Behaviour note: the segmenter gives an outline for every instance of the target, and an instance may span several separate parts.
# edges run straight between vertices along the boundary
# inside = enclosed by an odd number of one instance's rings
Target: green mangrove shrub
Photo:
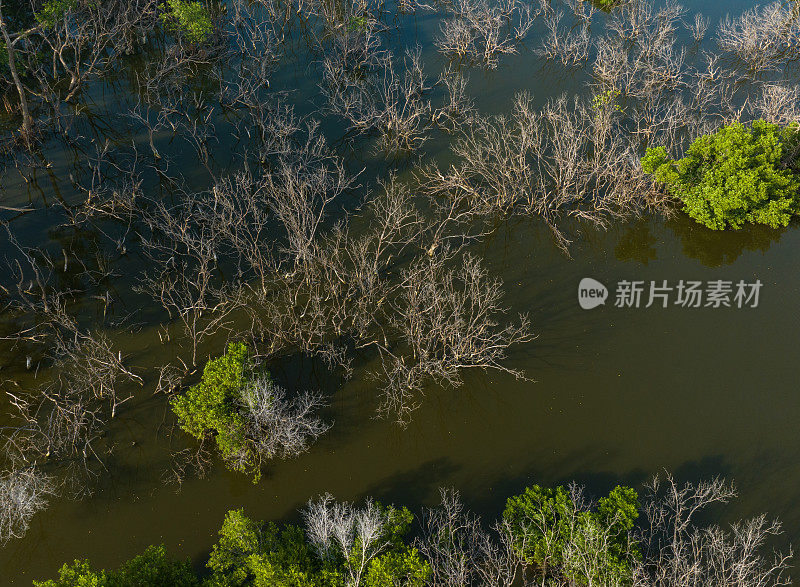
[[[241,461],[237,456],[246,451],[245,421],[238,407],[240,391],[254,372],[252,352],[247,345],[241,342],[230,343],[224,355],[210,360],[206,363],[200,382],[190,388],[185,394],[174,397],[171,402],[172,408],[178,419],[178,423],[183,430],[198,440],[204,440],[208,434],[213,434],[220,453],[226,462]]]
[[[263,462],[273,458],[292,458],[306,451],[314,440],[326,432],[330,426],[315,415],[317,410],[325,405],[320,394],[304,392],[289,400],[285,390],[273,383],[268,372],[256,368],[251,349],[243,343],[231,343],[223,356],[209,360],[205,367],[201,380],[184,394],[173,398],[172,407],[181,428],[200,441],[212,436],[221,455],[229,469],[254,475],[254,482],[259,481]]]
[[[696,138],[684,157],[676,161],[671,159],[663,147],[648,148],[641,161],[643,169],[683,203],[683,209],[696,221],[714,230],[721,230],[727,227],[738,229],[748,223],[763,224],[775,228],[787,225],[792,217],[800,212],[800,176],[797,169],[800,134],[797,123],[783,127],[761,120],[757,120],[748,126],[737,122],[724,127],[714,133]]]
[[[33,587],[200,587],[200,579],[195,575],[189,560],[177,561],[170,559],[167,555],[165,547],[161,546],[149,546],[144,553],[128,561],[118,571],[95,570],[87,559],[76,560],[71,564],[64,564],[59,571],[57,580],[33,581]]]
[[[631,536],[631,531],[638,516],[639,505],[637,492],[631,488],[618,486],[594,505],[584,498],[581,490],[573,486],[567,488],[560,486],[553,489],[535,485],[526,489],[523,494],[508,499],[503,517],[510,530],[513,547],[520,558],[544,579],[578,585],[616,585],[630,583],[634,563],[640,556],[636,543]]]
[[[422,587],[430,572],[429,566],[406,538],[413,516],[406,508],[385,507],[369,502],[361,509],[346,503],[335,503],[328,495],[310,504],[305,511],[306,531],[294,525],[260,524],[246,517],[241,509],[228,512],[220,532],[220,540],[213,548],[207,567],[213,573],[206,584],[218,587],[231,587],[243,585],[293,587],[343,587],[350,585],[369,587],[385,587],[395,585]],[[332,533],[323,537],[315,530],[317,524],[325,525]]]
[[[161,16],[162,21],[168,29],[179,32],[185,36],[190,42],[199,44],[204,42],[212,35],[213,27],[211,16],[207,8],[202,2],[194,0],[166,0],[165,9]]]

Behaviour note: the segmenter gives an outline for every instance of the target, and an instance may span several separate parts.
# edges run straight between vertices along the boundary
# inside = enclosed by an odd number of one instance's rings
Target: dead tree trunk
[[[0,30],[7,48],[9,69],[20,98],[20,105],[23,119],[22,128],[22,135],[28,144],[32,135],[33,121],[29,109],[24,89],[16,68],[15,55],[15,50],[7,29],[2,13],[2,0],[0,0]]]

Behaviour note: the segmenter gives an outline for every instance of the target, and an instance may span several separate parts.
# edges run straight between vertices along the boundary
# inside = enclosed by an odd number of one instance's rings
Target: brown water
[[[498,515],[506,498],[531,483],[553,484],[576,479],[601,492],[618,483],[637,484],[664,468],[687,480],[721,474],[736,482],[742,498],[721,513],[723,521],[764,512],[784,520],[788,539],[800,547],[800,442],[796,424],[800,419],[797,366],[800,361],[800,232],[796,222],[783,232],[751,227],[737,232],[713,233],[679,215],[673,219],[647,218],[599,231],[584,227],[577,232],[570,259],[554,246],[548,230],[536,221],[511,220],[474,249],[503,281],[511,313],[528,312],[538,339],[511,350],[507,365],[524,369],[531,382],[492,373],[470,372],[459,390],[431,388],[407,429],[373,418],[377,401],[374,384],[362,376],[370,365],[358,361],[353,379],[342,381],[307,359],[286,360],[271,367],[277,379],[291,389],[315,386],[330,394],[333,429],[300,459],[272,464],[258,485],[217,465],[208,478],[186,480],[179,493],[160,479],[168,466],[171,441],[162,423],[170,421],[165,397],[152,395],[158,367],[170,359],[148,317],[138,332],[118,331],[114,338],[145,380],[134,401],[125,404],[109,435],[115,453],[104,458],[108,471],[93,497],[79,501],[60,499],[34,519],[28,535],[0,550],[0,584],[29,584],[31,579],[52,576],[63,562],[86,556],[99,566],[113,567],[154,543],[165,543],[170,552],[203,564],[226,510],[243,507],[253,519],[296,519],[296,509],[311,497],[327,491],[339,499],[377,498],[418,508],[435,503],[439,486],[458,487],[468,504],[489,517]],[[761,280],[763,284],[758,308],[615,308],[612,288],[624,280]],[[38,186],[24,187],[11,170],[3,178],[3,200],[13,206],[29,201],[37,210],[12,223],[29,242],[62,243],[91,255],[94,237],[54,228],[60,219],[45,202],[63,191],[65,198],[77,197],[61,184],[68,169],[80,166],[84,155],[75,158],[54,155],[53,181],[41,174]],[[505,68],[487,75],[474,71],[473,89],[484,111],[502,111],[518,89],[535,89],[544,97],[578,83],[571,78],[552,81],[524,54],[505,61]],[[593,277],[610,287],[613,296],[606,305],[587,312],[578,306],[577,287],[582,277]],[[142,262],[132,256],[114,258],[122,277],[116,285],[129,311],[151,306],[125,291]],[[30,385],[22,351],[6,351],[3,376]],[[433,23],[424,18],[409,27],[417,41],[429,42]],[[427,146],[431,157],[443,157],[441,138]],[[218,353],[223,341],[211,340],[202,352]],[[86,300],[86,313],[99,321],[97,304]],[[379,173],[379,162],[361,153],[372,173]],[[517,71],[525,65],[531,80],[522,80]],[[187,176],[195,172],[189,161],[183,163]]]

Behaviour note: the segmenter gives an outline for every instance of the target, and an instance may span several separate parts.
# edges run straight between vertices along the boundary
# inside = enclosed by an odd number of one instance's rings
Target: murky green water
[[[469,372],[462,389],[430,389],[407,429],[373,418],[377,401],[374,383],[362,377],[370,365],[357,361],[354,378],[344,382],[309,360],[286,360],[271,367],[277,379],[291,389],[319,387],[332,397],[327,414],[336,424],[308,453],[293,461],[273,463],[258,485],[217,465],[208,478],[186,480],[179,493],[161,480],[168,463],[171,443],[163,423],[170,420],[165,397],[152,395],[159,367],[176,351],[161,344],[154,323],[160,317],[150,302],[128,291],[145,264],[140,256],[112,251],[96,234],[59,227],[64,215],[49,205],[56,199],[79,200],[66,177],[80,170],[92,153],[53,149],[51,170],[37,172],[37,183],[25,184],[12,168],[2,178],[4,204],[35,208],[11,222],[21,241],[92,258],[100,249],[120,276],[107,285],[120,301],[112,313],[138,312],[139,329],[117,331],[115,341],[145,380],[134,401],[125,403],[108,436],[114,451],[104,462],[108,470],[93,497],[81,501],[59,500],[35,518],[27,536],[0,549],[0,584],[21,584],[52,575],[64,561],[87,556],[98,566],[115,566],[153,543],[165,543],[170,551],[203,563],[227,509],[242,507],[255,519],[292,519],[303,501],[326,491],[343,500],[369,496],[418,508],[435,503],[439,486],[454,485],[476,511],[497,516],[506,497],[533,482],[549,484],[575,479],[600,492],[619,482],[636,484],[665,468],[686,479],[721,474],[735,481],[742,497],[722,514],[728,520],[765,511],[784,520],[789,540],[800,546],[800,445],[796,423],[800,419],[797,368],[800,358],[800,266],[797,261],[800,233],[796,222],[783,232],[753,228],[731,233],[713,233],[684,218],[646,218],[599,231],[582,227],[566,257],[553,243],[548,229],[535,220],[511,219],[473,249],[502,280],[511,312],[529,312],[537,339],[511,351],[507,365],[525,370],[531,382],[493,373]],[[615,308],[612,301],[589,312],[579,308],[576,292],[582,277],[592,277],[612,288],[620,280],[741,280],[763,282],[758,308]],[[529,89],[539,103],[562,91],[577,91],[583,78],[546,68],[524,47],[493,72],[472,70],[470,90],[483,112],[504,112],[517,90]],[[276,75],[276,85],[295,89],[300,113],[315,112],[311,59],[301,53]],[[432,77],[444,64],[430,44],[439,22],[432,15],[402,19],[397,44],[422,43]],[[365,142],[343,147],[353,168],[367,167],[365,178],[379,176],[390,165]],[[7,348],[2,363],[3,378],[19,380],[23,387],[34,383],[24,368],[25,351]],[[120,145],[134,136],[98,105],[97,135],[111,134]],[[176,144],[172,165],[202,187],[208,175]],[[447,137],[436,135],[426,146],[425,156],[445,161]],[[85,321],[101,320],[102,305],[89,297],[81,301]],[[747,2],[711,6],[697,4],[716,23],[723,10],[739,11]],[[220,168],[226,165],[225,153],[242,146],[223,136],[215,150]],[[223,339],[205,343],[203,353],[219,353]],[[336,124],[327,120],[322,127],[336,137]]]

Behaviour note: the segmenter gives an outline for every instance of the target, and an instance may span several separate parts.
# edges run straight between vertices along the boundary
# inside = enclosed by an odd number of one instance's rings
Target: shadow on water
[[[460,466],[449,458],[443,457],[425,462],[412,469],[396,473],[366,488],[363,493],[363,499],[370,497],[384,504],[393,504],[397,506],[406,506],[417,516],[424,507],[430,507],[438,502],[438,488],[448,486],[448,481],[460,470]]]
[[[658,257],[658,252],[656,246],[658,242],[658,238],[653,232],[653,223],[651,219],[647,218],[642,218],[635,221],[627,228],[619,239],[614,248],[614,253],[617,260],[624,262],[636,262],[646,266],[651,261],[655,261]]]
[[[687,257],[697,260],[707,267],[718,267],[734,263],[741,255],[747,251],[766,253],[773,244],[777,243],[784,234],[788,228],[780,228],[774,229],[764,225],[750,225],[738,230],[715,231],[699,224],[686,215],[680,214],[667,221],[665,225],[681,242],[683,254]]]

